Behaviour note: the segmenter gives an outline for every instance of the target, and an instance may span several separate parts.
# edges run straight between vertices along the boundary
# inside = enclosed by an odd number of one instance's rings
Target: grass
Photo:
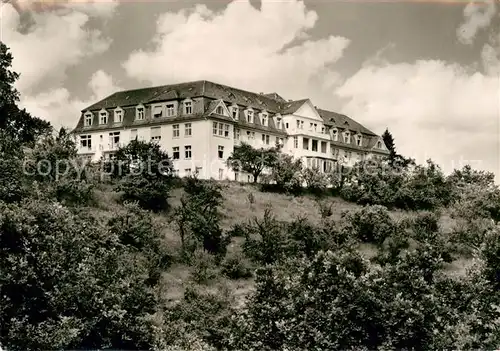
[[[227,231],[234,224],[251,221],[254,217],[262,218],[266,209],[270,208],[277,219],[283,221],[292,221],[300,217],[304,217],[315,223],[321,221],[320,209],[316,199],[312,195],[294,196],[283,194],[260,192],[255,186],[248,184],[225,183],[223,193],[224,200],[221,210],[223,216],[222,227]],[[194,284],[192,277],[193,267],[181,264],[176,264],[163,274],[160,287],[165,304],[176,303],[182,299],[187,284]],[[199,287],[209,290],[227,289],[230,293],[237,306],[241,306],[254,287],[253,279],[230,280],[221,275],[216,279]],[[108,221],[122,206],[119,201],[119,194],[113,191],[111,186],[101,184],[95,191],[95,197],[98,207],[91,209],[98,217]],[[174,224],[170,220],[170,214],[153,214],[154,220],[157,227],[161,232],[171,252],[180,252],[180,240]],[[331,218],[336,220],[340,219],[343,212],[359,210],[361,206],[334,197],[321,200],[331,204]],[[445,272],[454,275],[462,275],[473,262],[468,258],[460,258],[445,266]],[[456,222],[444,211],[439,220],[440,229],[445,232],[449,232]],[[360,244],[359,249],[360,253],[368,259],[376,255],[377,251],[376,245]],[[180,205],[180,200],[183,194],[183,188],[174,188],[171,193],[170,203],[173,209]],[[240,252],[244,238],[234,238],[228,248],[228,253]],[[415,216],[415,212],[396,210],[390,212],[391,217],[397,221],[409,216]]]

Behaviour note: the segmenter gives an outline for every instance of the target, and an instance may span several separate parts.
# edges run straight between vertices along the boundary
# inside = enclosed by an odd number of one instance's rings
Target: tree
[[[396,152],[396,149],[394,139],[392,135],[386,127],[386,131],[382,134],[382,138],[384,142],[390,153],[389,158],[389,164],[392,166],[398,167],[406,169],[411,165],[415,166],[415,161],[410,158],[406,158]]]
[[[278,152],[275,148],[265,149],[263,148],[257,149],[246,143],[241,143],[243,145],[235,147],[233,152],[229,157],[227,161],[227,166],[236,171],[242,171],[253,175],[253,183],[257,183],[259,177],[265,168],[268,168],[275,164],[277,158]]]
[[[0,42],[0,128],[3,132],[14,140],[21,143],[33,143],[39,136],[48,134],[53,130],[49,122],[31,116],[25,109],[21,110],[16,104],[19,100],[19,93],[13,86],[19,75],[11,70],[12,56],[8,49],[4,44]]]
[[[394,142],[394,139],[392,135],[389,131],[387,127],[385,131],[382,135],[382,138],[386,146],[390,152],[390,157],[393,158],[396,154],[396,150]]]
[[[162,150],[159,145],[155,143],[133,140],[127,145],[119,149],[116,154],[114,159],[107,163],[109,173],[121,181],[116,189],[123,192],[122,199],[126,201],[138,201],[140,206],[144,208],[159,212],[169,208],[168,199],[172,181],[173,169],[172,163],[167,153]]]
[[[277,187],[281,190],[291,190],[296,187],[300,187],[300,173],[302,170],[302,163],[300,159],[294,160],[293,156],[288,155],[280,153],[276,156],[276,160],[271,167],[271,179],[276,182]]]

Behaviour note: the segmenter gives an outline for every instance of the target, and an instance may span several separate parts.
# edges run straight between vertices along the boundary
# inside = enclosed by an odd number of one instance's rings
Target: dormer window
[[[254,123],[254,113],[253,109],[247,109],[246,112],[247,122],[250,123]]]
[[[332,132],[332,137],[333,141],[338,141],[338,130],[336,129],[332,129],[331,134]]]
[[[161,105],[154,105],[152,109],[152,114],[153,118],[159,118],[163,117],[163,106]]]
[[[378,141],[377,143],[377,147],[378,149],[382,149],[382,145],[381,141]]]
[[[359,133],[356,137],[356,144],[357,146],[361,146],[362,144],[362,135],[359,135]]]
[[[144,120],[145,116],[145,109],[143,105],[141,105],[136,107],[136,120]]]
[[[345,133],[344,131],[344,143],[348,143],[348,145],[351,141],[350,134],[347,130]]]
[[[184,102],[184,113],[188,115],[193,113],[193,109],[192,102],[191,100],[188,100]]]
[[[90,126],[92,125],[93,115],[91,112],[87,112],[86,114],[85,112],[84,119],[84,126]]]
[[[114,123],[122,123],[123,121],[123,110],[120,108],[118,108],[114,110]]]
[[[167,104],[166,105],[166,116],[169,117],[175,116],[175,104],[173,103],[169,103]]]
[[[220,115],[224,115],[224,111],[223,107],[219,105],[216,109],[216,113]]]
[[[101,110],[99,113],[99,124],[107,124],[108,122],[108,112],[105,110]]]
[[[280,117],[276,117],[276,128],[278,129],[282,129],[282,118]]]
[[[268,126],[268,114],[266,113],[262,113],[261,116],[262,125],[264,126]]]
[[[239,109],[237,105],[232,105],[231,108],[231,115],[233,119],[238,120],[239,118]]]

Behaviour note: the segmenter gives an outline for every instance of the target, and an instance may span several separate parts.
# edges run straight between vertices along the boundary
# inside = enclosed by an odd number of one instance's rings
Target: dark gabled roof
[[[376,134],[365,127],[351,118],[342,114],[337,113],[321,109],[317,109],[319,115],[323,118],[325,125],[326,125],[343,129],[347,129],[369,135],[373,136],[377,136]]]
[[[251,92],[204,80],[196,81],[138,89],[117,92],[86,108],[82,112],[89,110],[94,111],[104,108],[109,110],[118,107],[136,106],[140,104],[148,104],[156,102],[197,97],[204,97],[216,100],[207,106],[205,113],[209,113],[211,108],[215,108],[219,100],[223,100],[227,105],[236,104],[242,107],[251,107],[258,111],[266,110],[272,115],[278,113],[283,115],[295,113],[308,99],[304,99],[292,101],[286,101],[276,93],[262,94]],[[317,112],[323,119],[326,125],[350,130],[371,136],[377,135],[349,117],[334,112],[316,108]],[[124,124],[135,124],[132,111],[124,111]],[[240,107],[240,123],[244,121],[242,109]],[[79,120],[78,127],[83,126],[83,116]],[[256,125],[260,124],[259,118],[255,116]],[[270,127],[274,125],[274,121],[270,117]],[[107,127],[111,127],[111,118],[110,123]]]
[[[285,103],[281,112],[283,115],[290,114],[291,114],[297,111],[303,104],[309,100],[310,99],[303,99],[299,100],[292,101]]]
[[[130,106],[149,103],[162,100],[185,98],[203,95],[204,85],[205,81],[197,81],[193,82],[183,83],[178,84],[153,87],[131,90],[117,92],[88,107],[82,111],[91,110],[97,110],[103,108],[114,108],[118,106]]]
[[[117,92],[86,108],[82,112],[88,110],[99,110],[102,108],[114,108],[118,106],[128,106],[151,103],[157,101],[189,98],[202,96],[215,99],[221,99],[226,102],[231,103],[235,103],[241,106],[250,107],[260,110],[265,110],[276,113],[280,110],[282,106],[280,102],[264,95],[230,87],[220,84],[207,81],[195,81],[191,82],[139,89]]]
[[[263,94],[264,96],[275,100],[279,102],[280,103],[286,103],[287,101],[285,99],[275,92],[271,93]]]

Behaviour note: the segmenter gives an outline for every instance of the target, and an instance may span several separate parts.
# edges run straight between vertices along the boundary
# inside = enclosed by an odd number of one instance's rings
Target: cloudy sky
[[[155,0],[86,2],[82,0],[50,1],[36,4],[26,0],[4,4],[0,11],[0,36],[14,54],[13,68],[22,74],[17,86],[22,95],[22,104],[33,114],[51,121],[56,126],[75,126],[81,108],[117,90],[204,79],[258,92],[276,92],[288,99],[310,98],[319,107],[347,114],[381,135],[387,126],[394,135],[398,151],[421,162],[428,158],[437,161],[446,172],[465,163],[494,172],[500,181],[500,5],[489,1],[443,1],[277,0]]]

